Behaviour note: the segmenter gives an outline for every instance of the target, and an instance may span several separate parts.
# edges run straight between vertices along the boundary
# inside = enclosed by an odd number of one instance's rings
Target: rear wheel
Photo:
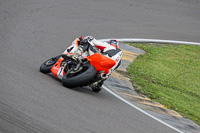
[[[61,55],[54,57],[49,59],[43,63],[40,67],[40,72],[45,73],[50,73],[51,71],[51,69],[53,66],[57,61],[60,57]]]
[[[94,66],[92,66],[89,62],[85,64],[84,64],[79,68],[82,69],[76,72],[73,72],[73,71],[70,73],[64,75],[62,79],[62,81],[63,85],[69,88],[73,88],[75,87],[88,85],[88,84],[96,75],[96,70]]]

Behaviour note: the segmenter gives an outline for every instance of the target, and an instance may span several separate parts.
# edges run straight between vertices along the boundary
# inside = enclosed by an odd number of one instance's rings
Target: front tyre
[[[88,63],[82,65],[82,70],[76,74],[71,75],[69,74],[65,74],[62,79],[62,82],[65,87],[71,88],[75,88],[75,87],[88,85],[88,84],[96,75],[96,71],[95,67],[88,62]]]
[[[60,57],[61,55],[54,57],[49,59],[43,63],[40,67],[40,72],[45,73],[50,73],[51,71],[51,69],[53,66],[57,61]]]

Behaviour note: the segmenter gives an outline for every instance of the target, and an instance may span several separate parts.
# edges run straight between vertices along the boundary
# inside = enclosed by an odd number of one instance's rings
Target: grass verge
[[[144,94],[153,100],[157,101],[166,106],[167,108],[172,109],[178,112],[185,117],[190,119],[194,121],[200,125],[200,46],[192,45],[181,45],[159,44],[130,44],[136,47],[143,49],[147,53],[139,56],[134,62],[130,63],[132,64],[128,67],[128,72],[133,83],[133,84],[139,92]]]

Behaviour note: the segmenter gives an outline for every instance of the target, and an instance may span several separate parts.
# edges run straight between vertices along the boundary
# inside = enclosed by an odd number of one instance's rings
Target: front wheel
[[[40,67],[40,72],[45,73],[50,73],[51,71],[51,69],[53,66],[57,61],[60,57],[61,55],[54,57],[49,59],[43,63]]]
[[[75,87],[88,85],[88,84],[96,75],[96,71],[95,67],[88,62],[88,63],[82,65],[82,67],[80,71],[74,74],[65,74],[62,79],[62,82],[65,87],[71,88],[75,88]]]

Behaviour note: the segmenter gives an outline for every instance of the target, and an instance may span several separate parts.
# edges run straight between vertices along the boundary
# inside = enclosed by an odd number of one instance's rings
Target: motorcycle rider
[[[72,45],[67,48],[64,53],[76,53],[71,56],[76,60],[77,58],[81,58],[85,56],[89,55],[89,56],[95,53],[100,53],[105,56],[115,61],[116,64],[110,69],[108,74],[106,75],[105,75],[104,79],[102,79],[96,82],[89,86],[93,89],[94,92],[95,88],[97,91],[100,91],[104,81],[108,78],[109,75],[121,65],[121,60],[123,53],[119,48],[120,48],[118,40],[112,39],[107,42],[102,42],[97,40],[93,37],[92,36],[88,36],[84,37],[85,36],[80,36],[80,37],[75,39],[72,43]]]

